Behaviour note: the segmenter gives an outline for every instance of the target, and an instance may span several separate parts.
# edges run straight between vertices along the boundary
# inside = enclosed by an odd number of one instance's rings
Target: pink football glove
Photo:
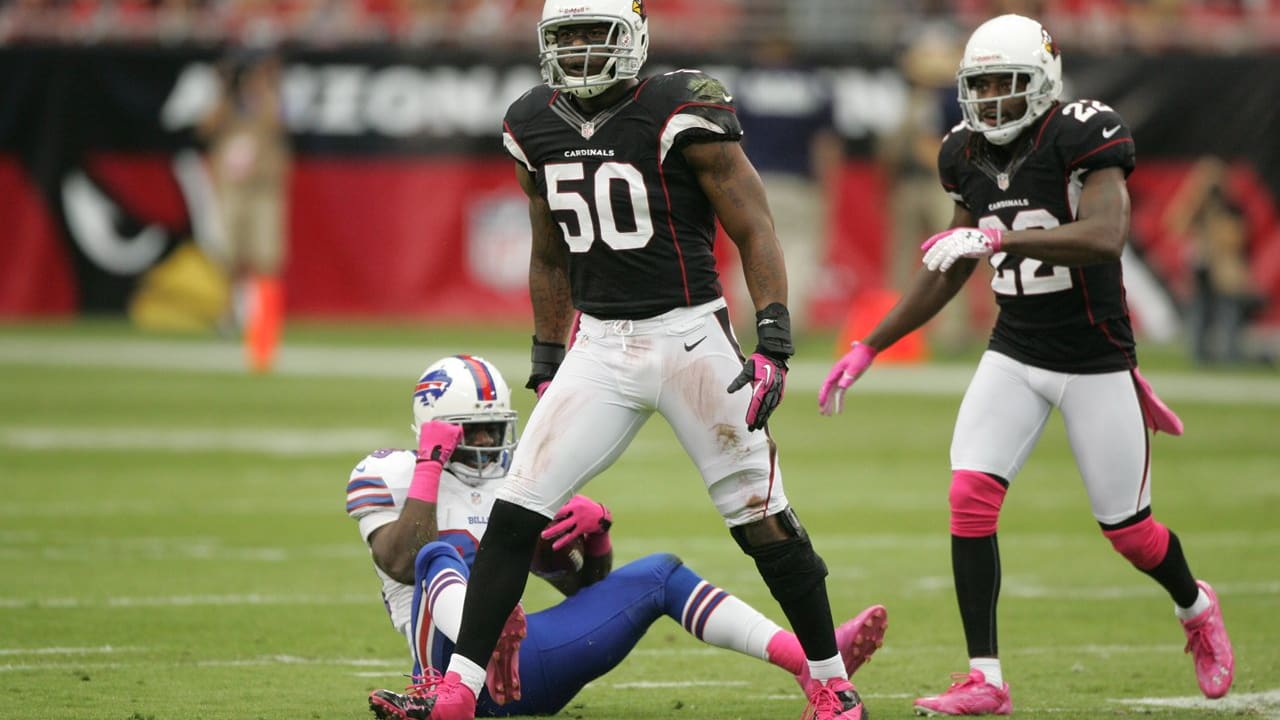
[[[958,258],[974,258],[992,255],[1001,250],[1003,231],[993,228],[970,228],[963,227],[950,229],[932,236],[922,244],[921,250],[926,251],[922,261],[929,271],[946,272]]]
[[[829,416],[842,412],[845,391],[868,369],[878,352],[870,346],[855,341],[848,352],[836,362],[821,386],[818,397],[821,413]]]
[[[611,513],[607,507],[581,494],[573,496],[556,514],[552,523],[540,534],[543,539],[555,539],[551,549],[558,551],[580,536],[584,539],[586,554],[591,557],[598,557],[608,552],[611,548],[608,532],[612,524]]]
[[[547,389],[551,383],[550,379],[539,382],[536,386],[535,391],[536,398],[540,400]]]
[[[1156,432],[1162,431],[1174,436],[1179,436],[1183,434],[1184,426],[1180,419],[1156,394],[1149,382],[1134,367],[1133,374],[1139,393],[1139,399],[1147,427]]]
[[[727,388],[728,392],[732,393],[750,383],[753,389],[746,416],[747,430],[754,431],[764,427],[769,417],[780,403],[784,393],[787,365],[756,351],[746,360],[742,371]]]
[[[519,651],[521,642],[527,635],[527,620],[521,604],[517,603],[502,630],[490,661],[487,667],[485,685],[494,701],[500,705],[519,700],[521,696],[521,689],[519,673]]]
[[[462,426],[438,421],[431,421],[421,425],[419,432],[419,447],[413,476],[407,497],[430,503],[437,502],[439,480],[443,467],[447,464],[463,435]]]

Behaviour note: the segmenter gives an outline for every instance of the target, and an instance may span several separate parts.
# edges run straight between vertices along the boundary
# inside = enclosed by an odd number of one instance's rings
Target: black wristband
[[[792,342],[789,311],[783,304],[775,302],[756,313],[757,346],[756,351],[786,366],[786,362],[794,353],[794,346]]]
[[[553,379],[566,354],[565,344],[543,342],[538,340],[535,335],[532,340],[531,360],[532,368],[531,374],[525,387],[534,390],[542,383]]]

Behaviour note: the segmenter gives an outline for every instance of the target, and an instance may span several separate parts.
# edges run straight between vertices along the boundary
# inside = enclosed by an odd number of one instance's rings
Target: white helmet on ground
[[[1008,14],[991,19],[979,26],[969,38],[957,73],[958,99],[964,114],[964,123],[969,130],[983,134],[987,140],[996,145],[1007,145],[1027,126],[1047,111],[1062,93],[1061,57],[1056,43],[1038,21],[1020,15]],[[973,77],[1001,73],[1013,74],[1014,85],[1010,94],[996,97],[978,98],[971,92],[969,82]],[[1006,118],[1004,102],[1019,97],[1026,98],[1027,111],[1017,118]],[[982,105],[999,102],[997,124],[993,126],[983,122],[981,116]],[[1023,76],[1026,84],[1019,84],[1017,76]]]
[[[543,79],[551,87],[585,99],[600,94],[619,81],[637,77],[647,56],[648,40],[647,14],[642,0],[546,0],[538,28],[540,69]],[[596,43],[559,45],[559,30],[567,25],[606,24],[607,30]],[[571,65],[581,63],[581,74],[569,74],[563,65],[567,59]],[[586,75],[587,69],[600,58],[604,58],[603,66],[594,74]]]
[[[447,467],[452,474],[471,484],[505,475],[510,465],[512,452],[516,444],[516,426],[517,414],[511,407],[511,392],[507,383],[495,366],[481,358],[468,355],[458,355],[442,359],[425,369],[417,382],[413,396],[414,432],[418,433],[423,423],[435,420],[462,425],[464,434]],[[488,430],[493,444],[481,445],[471,444],[480,430]]]

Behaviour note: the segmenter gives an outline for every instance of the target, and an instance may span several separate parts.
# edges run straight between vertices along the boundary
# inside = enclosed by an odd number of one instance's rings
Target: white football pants
[[[1128,371],[1093,374],[1069,374],[1037,368],[989,350],[983,355],[960,406],[950,452],[952,470],[970,470],[993,474],[1012,482],[1040,437],[1053,407],[1060,408],[1070,445],[1097,521],[1115,525],[1150,505],[1151,493],[1148,437],[1133,378]]]
[[[497,492],[497,497],[550,517],[595,476],[615,462],[655,410],[665,418],[700,473],[713,503],[730,527],[756,521],[788,508],[775,449],[766,431],[747,431],[745,417],[751,393],[750,384],[731,395],[725,389],[742,370],[739,348],[728,322],[723,298],[700,306],[681,308],[644,320],[602,320],[582,314],[579,331],[554,379],[533,410],[517,448],[506,484]]]

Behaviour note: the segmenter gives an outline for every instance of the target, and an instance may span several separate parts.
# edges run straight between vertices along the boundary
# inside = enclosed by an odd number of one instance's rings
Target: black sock
[[[826,582],[827,567],[814,550],[807,534],[760,546],[743,545],[743,536],[735,533],[735,537],[753,559],[762,578],[783,611],[808,659],[822,661],[838,654]]]
[[[1198,597],[1199,589],[1186,561],[1179,539],[1173,532],[1169,530],[1169,542],[1166,556],[1157,566],[1143,572],[1157,581],[1167,591],[1178,606],[1184,608],[1190,607]]]
[[[834,639],[831,609],[826,585],[823,583],[816,586],[809,592],[797,598],[789,599],[785,604],[781,604],[782,609],[807,656],[810,652],[817,656],[808,658],[819,662],[839,653]]]
[[[1001,581],[1001,574],[997,536],[993,534],[985,537],[967,538],[952,535],[952,564],[956,594],[970,657],[998,657],[998,651],[996,611]]]
[[[548,523],[548,517],[499,499],[494,505],[469,578],[460,629],[455,651],[481,667],[487,666],[505,622],[524,592],[534,549],[540,533]]]

